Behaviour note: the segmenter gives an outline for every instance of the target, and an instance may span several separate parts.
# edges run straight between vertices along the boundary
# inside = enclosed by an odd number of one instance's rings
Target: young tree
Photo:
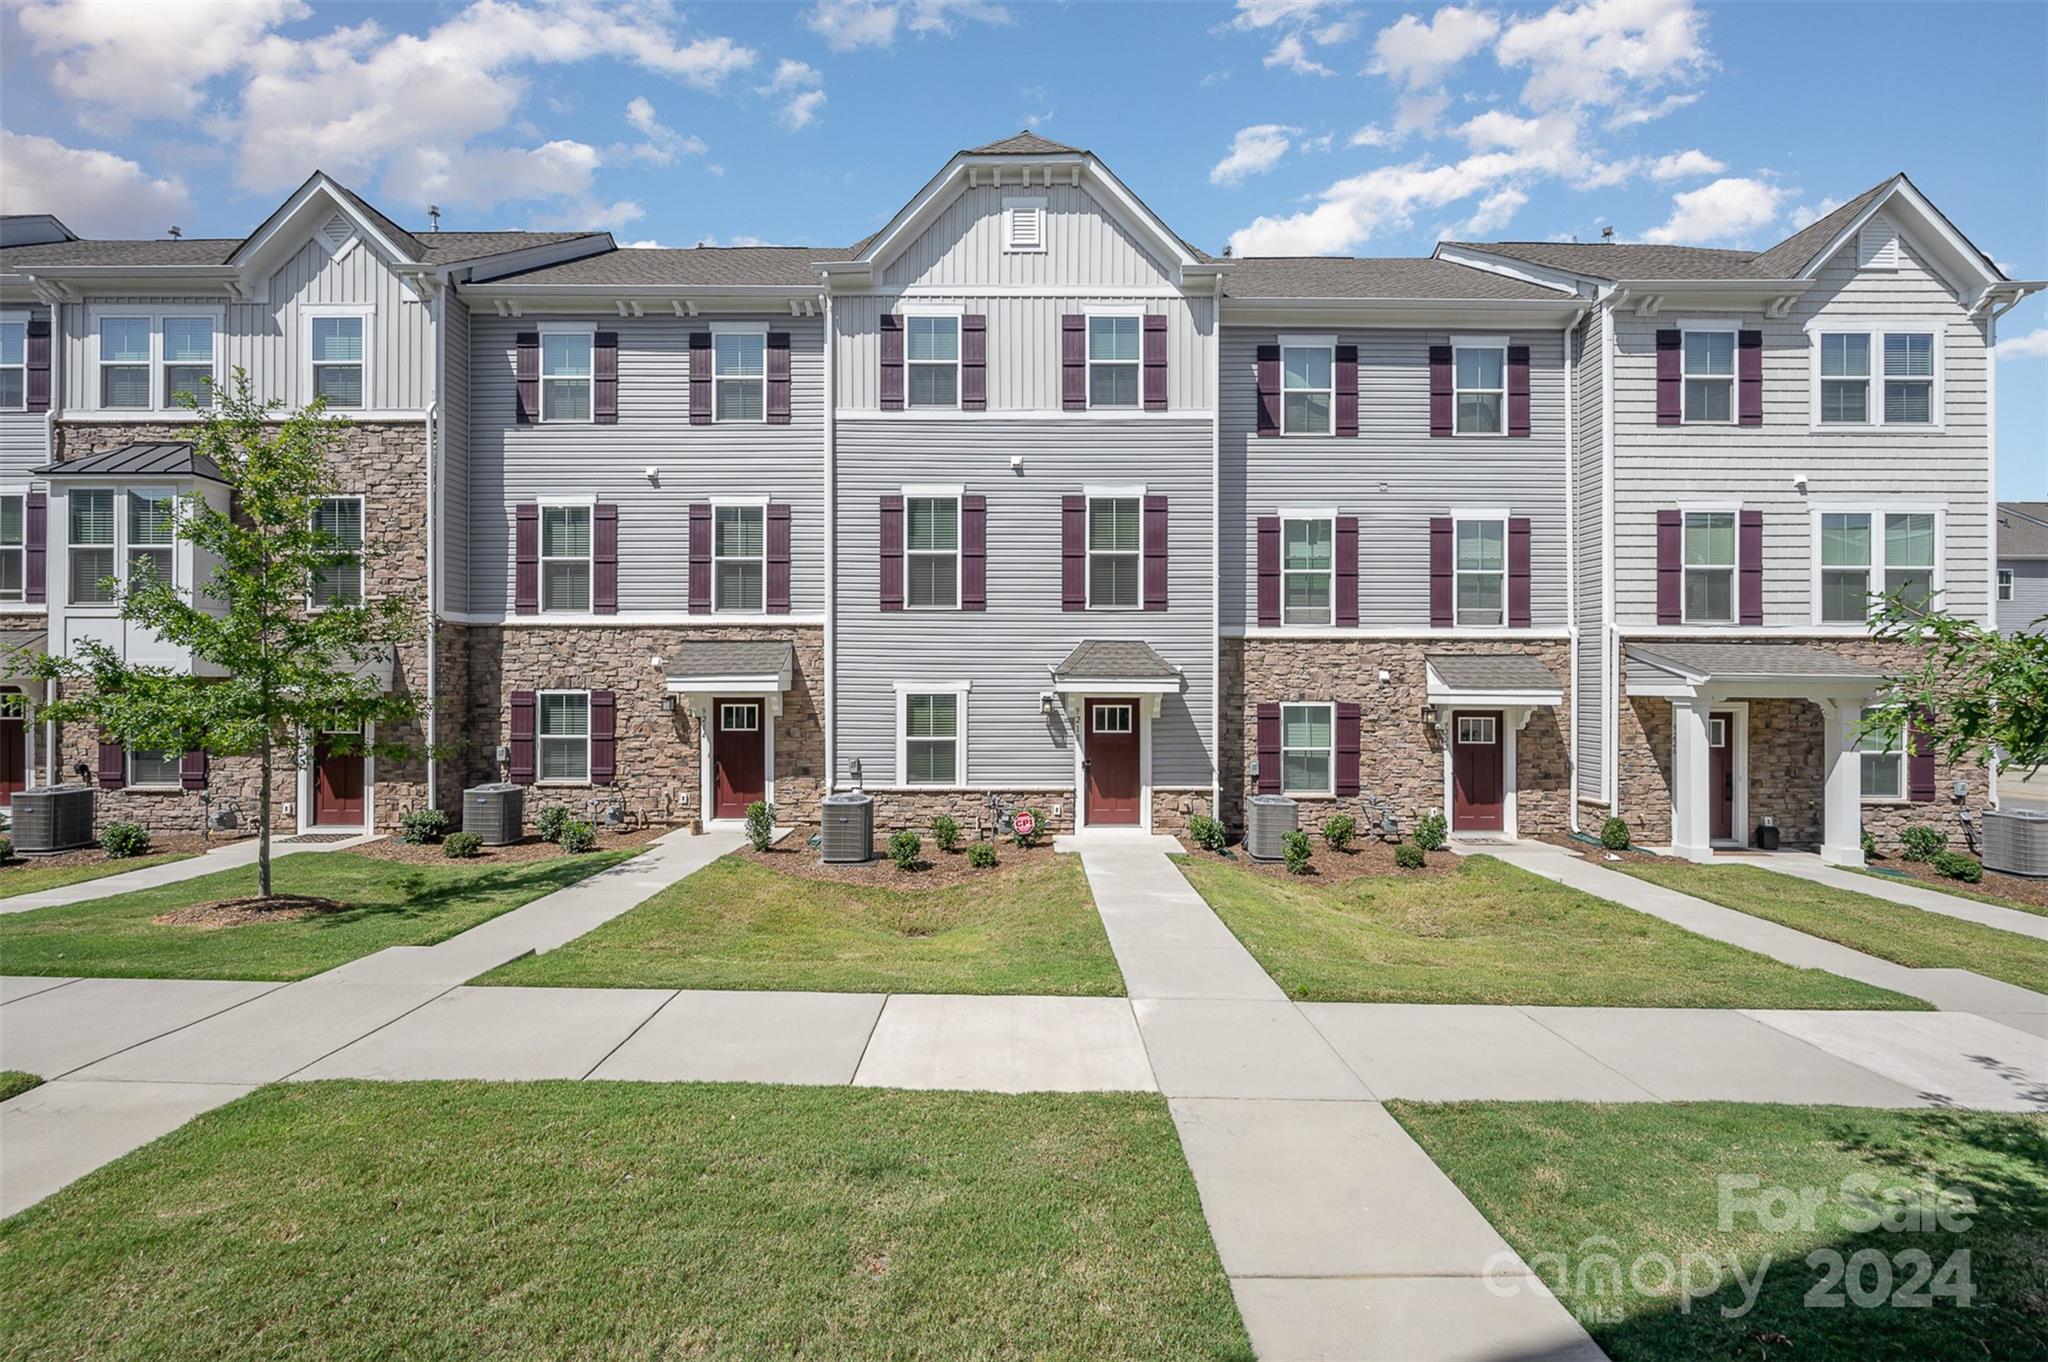
[[[2048,761],[2048,636],[2032,633],[2005,635],[1931,605],[1918,605],[1894,596],[1881,600],[1874,624],[1876,637],[1909,645],[1918,654],[1911,669],[1892,677],[1890,699],[1865,726],[1865,734],[1890,746],[1902,743],[1909,725],[1954,763],[1999,761],[2003,765],[2033,769]]]
[[[233,496],[225,512],[195,492],[179,500],[174,533],[213,568],[190,592],[158,578],[146,563],[134,565],[118,599],[120,615],[225,674],[212,679],[169,668],[131,664],[104,643],[81,642],[70,657],[48,656],[38,664],[43,675],[83,685],[43,712],[54,721],[84,723],[130,748],[256,757],[260,768],[258,811],[260,895],[272,897],[271,834],[277,772],[297,772],[303,737],[323,731],[369,733],[368,725],[402,725],[418,712],[413,697],[384,691],[364,668],[416,633],[414,605],[401,597],[325,601],[319,610],[308,610],[309,588],[327,573],[360,562],[364,555],[315,523],[315,507],[335,490],[328,471],[348,422],[326,414],[323,400],[278,419],[278,402],[258,402],[240,369],[193,428],[195,453],[217,463]],[[378,741],[363,748],[395,758],[409,753],[405,745]]]

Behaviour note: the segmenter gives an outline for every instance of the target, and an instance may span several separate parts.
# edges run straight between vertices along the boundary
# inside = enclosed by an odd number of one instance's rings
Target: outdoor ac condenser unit
[[[27,856],[57,853],[91,846],[94,839],[94,790],[86,785],[59,785],[17,791],[12,802],[12,831],[15,853]]]
[[[1285,858],[1285,835],[1298,828],[1298,806],[1295,800],[1280,795],[1256,795],[1249,800],[1245,845],[1254,860],[1275,861]]]
[[[868,862],[873,858],[874,800],[869,794],[855,792],[830,795],[823,800],[821,840],[823,862],[839,864],[856,864]]]
[[[523,802],[524,786],[511,783],[497,783],[468,788],[463,792],[462,813],[462,830],[477,834],[485,845],[508,845],[518,842],[523,834]]]
[[[1983,864],[1988,869],[2022,876],[2048,877],[2048,811],[2010,810],[1986,813],[1982,816]]]

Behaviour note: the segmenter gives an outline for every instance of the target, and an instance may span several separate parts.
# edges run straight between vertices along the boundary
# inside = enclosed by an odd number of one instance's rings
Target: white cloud
[[[1262,216],[1230,236],[1231,246],[1237,255],[1348,254],[1379,233],[1412,227],[1416,211],[1440,208],[1478,194],[1493,191],[1520,171],[1516,154],[1488,151],[1452,164],[1431,165],[1419,160],[1402,165],[1386,166],[1340,180],[1323,191],[1316,207],[1281,216]]]
[[[10,214],[54,213],[80,235],[157,238],[191,210],[191,198],[184,185],[175,177],[152,177],[135,162],[104,150],[68,147],[48,137],[13,133],[0,128],[0,211]]]
[[[1349,147],[1379,147],[1389,145],[1392,139],[1389,134],[1377,126],[1369,124],[1360,128],[1351,135],[1347,142]]]
[[[1995,358],[2001,361],[2028,358],[2048,358],[2048,325],[2023,335],[2013,336],[1998,342],[1995,347]]]
[[[1641,234],[1645,242],[1697,245],[1741,244],[1759,229],[1775,222],[1790,191],[1759,179],[1730,177],[1716,180],[1702,188],[1673,195],[1673,212],[1666,222]]]
[[[1236,134],[1229,152],[1212,168],[1209,178],[1212,185],[1236,185],[1250,175],[1268,172],[1283,158],[1292,145],[1291,138],[1301,131],[1298,127],[1276,124],[1259,124],[1240,129]]]
[[[785,97],[777,116],[782,126],[791,131],[797,131],[812,124],[826,101],[822,74],[808,63],[783,57],[770,81],[759,89],[760,94]]]
[[[1620,107],[1608,118],[1607,126],[1611,129],[1620,129],[1645,124],[1698,101],[1704,92],[1695,91],[1687,93],[1676,93],[1650,104],[1627,104]]]
[[[1661,182],[1720,174],[1725,168],[1724,163],[1696,148],[1661,156],[1649,165],[1649,172],[1652,178]]]
[[[921,34],[932,33],[950,37],[957,20],[966,20],[996,26],[1006,26],[1013,22],[1013,16],[1004,5],[987,0],[913,0],[908,25],[912,32]]]
[[[1500,37],[1495,53],[1503,68],[1528,68],[1530,74],[1522,92],[1522,101],[1537,110],[1570,105],[1622,103],[1638,91],[1697,79],[1711,62],[1703,42],[1703,22],[1687,0],[1649,4],[1638,0],[1584,0],[1576,4],[1560,4],[1537,16],[1512,20]]]
[[[791,98],[778,115],[779,120],[786,129],[793,131],[801,130],[814,122],[827,97],[823,90],[811,90],[797,94]]]
[[[1269,68],[1281,67],[1302,75],[1329,76],[1335,74],[1329,67],[1308,56],[1306,45],[1299,34],[1290,33],[1282,37],[1264,59],[1264,65]]]
[[[1262,30],[1282,23],[1306,23],[1315,19],[1324,5],[1324,0],[1237,0],[1236,11],[1228,26],[1242,30]]]
[[[848,51],[864,47],[890,48],[901,26],[918,35],[950,36],[961,20],[1000,26],[1012,23],[1013,17],[1004,5],[987,0],[819,0],[804,20],[834,51]]]
[[[1842,201],[1825,195],[1817,205],[1800,205],[1793,208],[1787,216],[1794,230],[1802,229],[1841,206]]]
[[[626,115],[628,123],[644,135],[646,140],[627,149],[634,159],[657,165],[670,165],[681,155],[702,155],[708,151],[707,145],[697,136],[679,134],[661,122],[652,103],[645,96],[637,96],[627,104]]]
[[[1396,141],[1414,132],[1427,136],[1434,134],[1438,122],[1452,100],[1447,91],[1439,90],[1431,93],[1410,93],[1403,96],[1396,102],[1396,115],[1392,132]]]
[[[300,0],[192,0],[182,3],[93,0],[60,0],[13,9],[30,48],[47,61],[47,74],[53,89],[99,116],[88,120],[117,131],[133,120],[193,115],[204,107],[207,83],[240,67],[248,49],[277,25],[305,18],[310,11]]]
[[[1469,218],[1449,229],[1452,236],[1461,239],[1479,239],[1497,233],[1511,221],[1519,209],[1528,202],[1529,195],[1510,185],[1488,195]]]
[[[622,249],[669,249],[657,239],[650,238],[619,243]]]
[[[1444,6],[1426,23],[1411,13],[1381,31],[1374,43],[1374,57],[1367,69],[1369,73],[1383,75],[1412,87],[1432,83],[1493,40],[1500,28],[1497,17],[1481,10]]]

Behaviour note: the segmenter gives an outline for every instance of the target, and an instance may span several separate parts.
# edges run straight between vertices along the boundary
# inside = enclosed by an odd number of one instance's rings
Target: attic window
[[[332,250],[338,251],[347,243],[353,234],[351,225],[343,215],[336,212],[320,230],[320,236],[324,243]]]
[[[1045,249],[1045,220],[1047,200],[1042,197],[1006,196],[1003,200],[1004,218],[1004,251],[1014,253],[1042,253]]]

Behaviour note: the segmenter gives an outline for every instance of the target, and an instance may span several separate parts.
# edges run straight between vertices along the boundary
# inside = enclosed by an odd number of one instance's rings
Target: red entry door
[[[713,818],[743,819],[750,804],[765,799],[765,728],[762,702],[755,700],[714,701],[713,722],[714,799]]]
[[[360,828],[364,824],[365,802],[365,757],[360,750],[337,750],[343,747],[355,748],[359,742],[357,733],[332,734],[322,733],[317,743],[315,757],[313,826]]]
[[[1089,825],[1138,825],[1141,821],[1141,781],[1138,706],[1133,700],[1088,700],[1085,711],[1087,730],[1084,750],[1087,800],[1086,818]]]
[[[1500,712],[1453,713],[1453,831],[1466,832],[1504,832],[1504,743],[1507,739]]]
[[[0,804],[11,806],[12,795],[27,787],[24,701],[20,691],[12,687],[0,688]]]
[[[1735,714],[1728,711],[1712,711],[1708,718],[1708,773],[1710,816],[1710,839],[1717,841],[1734,840],[1734,793],[1733,742]]]

